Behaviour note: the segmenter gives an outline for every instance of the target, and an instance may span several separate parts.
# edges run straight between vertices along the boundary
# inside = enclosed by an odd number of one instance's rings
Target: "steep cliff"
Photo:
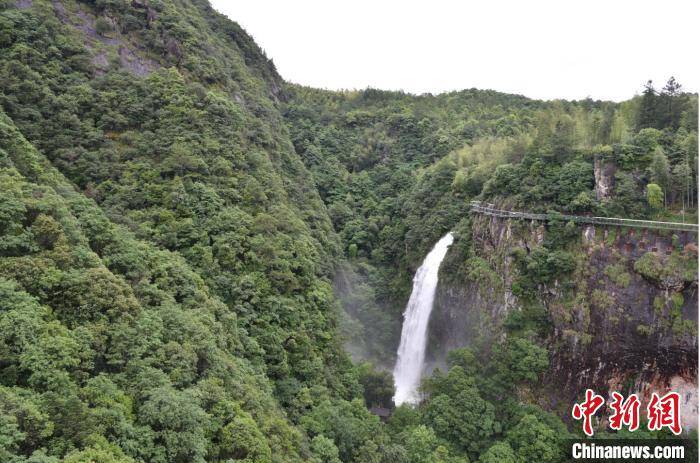
[[[522,287],[522,280],[533,270],[534,260],[523,266],[522,260],[539,252],[547,242],[549,230],[543,224],[475,215],[458,239],[468,242],[467,249],[456,247],[448,258],[458,261],[466,258],[467,270],[458,278],[450,274],[450,265],[444,270],[430,326],[431,346],[430,359],[435,365],[444,366],[447,351],[462,346],[481,346],[496,340],[510,329],[522,326],[522,319],[540,319],[541,337],[549,351],[550,365],[543,382],[547,388],[535,395],[540,405],[566,416],[575,399],[589,386],[603,392],[639,393],[644,399],[652,392],[673,389],[682,393],[684,410],[689,426],[694,426],[698,406],[697,387],[697,236],[686,232],[677,234],[620,228],[576,227],[575,235],[566,248],[574,258],[574,268],[538,283],[536,296],[532,299]]]

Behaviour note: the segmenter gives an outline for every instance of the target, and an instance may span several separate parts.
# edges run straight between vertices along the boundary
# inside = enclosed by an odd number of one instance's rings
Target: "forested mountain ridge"
[[[346,305],[363,326],[353,339],[368,338],[356,353],[372,356],[377,343],[386,343],[379,352],[398,342],[400,312],[388,317],[386,312],[401,311],[410,290],[410,279],[425,253],[447,230],[469,228],[469,200],[485,200],[518,210],[621,217],[697,221],[695,194],[697,147],[697,97],[671,88],[658,93],[649,87],[643,96],[619,104],[591,100],[540,102],[518,96],[473,90],[436,95],[415,96],[374,90],[358,92],[331,92],[294,86],[290,89],[291,99],[284,106],[295,147],[311,171],[355,270],[346,267],[337,277],[336,285],[345,294],[353,283],[363,289],[347,296]],[[581,250],[581,242],[571,243],[576,226],[550,238],[550,248],[571,244]],[[647,183],[662,185],[664,205],[648,206],[647,187]],[[470,271],[463,262],[444,276],[463,282]],[[655,114],[651,120],[643,120],[644,114]]]
[[[50,2],[3,2],[0,95],[3,111],[3,265],[4,289],[18,296],[4,300],[2,353],[3,415],[10,436],[2,460],[42,454],[76,460],[115,458],[153,461],[217,461],[235,458],[250,461],[305,461],[331,444],[320,438],[312,442],[298,421],[314,405],[362,396],[356,375],[335,334],[336,307],[329,280],[338,246],[324,207],[289,142],[275,103],[280,90],[275,70],[243,30],[213,11],[206,3]],[[16,335],[36,331],[28,323],[46,323],[46,339]],[[378,423],[361,405],[368,435]],[[53,351],[49,339],[66,336],[66,347]]]
[[[488,377],[475,375],[475,360],[485,354],[461,350],[451,356],[450,372],[425,382],[431,399],[418,409],[399,408],[386,426],[368,412],[367,406],[388,404],[392,394],[390,378],[367,364],[353,365],[344,350],[339,319],[354,355],[390,365],[412,271],[438,236],[453,228],[459,236],[443,274],[465,288],[473,279],[498,286],[492,271],[472,253],[469,199],[482,198],[511,206],[656,217],[678,213],[679,205],[696,201],[696,192],[674,187],[682,176],[697,176],[697,97],[671,89],[623,102],[543,102],[492,91],[467,90],[437,96],[377,91],[326,92],[283,83],[271,62],[240,27],[219,14],[204,1],[0,1],[0,460],[13,462],[168,461],[458,462],[556,460],[555,437],[568,435],[561,421],[521,393],[522,400],[501,405],[494,398],[530,387],[536,392],[552,351],[538,336],[518,335],[542,327],[537,320],[548,315],[526,307],[520,325],[511,319],[510,337],[492,348],[488,346]],[[625,163],[615,185],[627,186],[604,201],[595,197],[594,160]],[[579,246],[567,233],[531,258],[566,265],[563,247]],[[668,193],[663,206],[653,190],[646,208],[647,182]],[[522,280],[524,294],[537,292],[539,280]],[[697,287],[697,269],[690,269],[687,285]],[[515,371],[513,365],[527,365],[531,372]],[[534,428],[540,438],[529,448]]]
[[[417,432],[419,423],[469,456],[484,461],[561,461],[555,438],[565,435],[561,422],[541,410],[552,411],[565,420],[570,419],[570,405],[589,386],[606,394],[615,389],[647,399],[653,391],[677,390],[683,395],[684,420],[692,430],[697,412],[697,234],[579,226],[558,218],[561,213],[697,223],[697,95],[682,92],[673,78],[658,92],[649,82],[641,96],[619,104],[592,100],[535,102],[515,96],[475,91],[416,96],[381,91],[331,92],[294,86],[284,107],[295,147],[311,171],[346,248],[347,261],[336,274],[336,289],[349,315],[345,325],[353,355],[391,366],[389,354],[398,343],[402,311],[410,292],[411,279],[424,254],[449,230],[456,238],[441,268],[441,278],[430,324],[429,362],[443,369],[424,383],[425,398],[418,411],[399,408],[392,419]],[[470,215],[469,202],[474,199],[498,204],[498,208],[545,213],[551,218],[546,225]]]

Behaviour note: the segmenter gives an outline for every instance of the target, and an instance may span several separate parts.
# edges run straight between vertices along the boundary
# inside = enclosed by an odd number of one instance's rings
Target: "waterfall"
[[[418,402],[417,389],[420,383],[423,368],[427,339],[427,327],[434,300],[435,293],[438,281],[438,273],[439,267],[453,241],[453,233],[448,233],[438,241],[426,257],[414,276],[412,292],[404,313],[404,318],[397,360],[393,373],[396,390],[394,397],[394,401],[397,406],[403,403],[414,403]]]

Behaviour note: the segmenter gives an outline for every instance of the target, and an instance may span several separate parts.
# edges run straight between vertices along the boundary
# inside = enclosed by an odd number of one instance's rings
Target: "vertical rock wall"
[[[600,394],[616,390],[626,394],[637,392],[644,396],[673,389],[683,394],[685,414],[697,417],[697,289],[697,269],[693,277],[668,270],[678,259],[697,259],[696,235],[689,233],[667,234],[650,231],[587,226],[581,228],[580,247],[576,250],[577,268],[572,274],[540,288],[539,302],[546,308],[554,328],[550,337],[544,341],[550,352],[550,368],[544,383],[552,387],[544,395],[550,398],[546,408],[564,410],[588,387],[594,387]],[[521,309],[521,302],[512,294],[511,287],[517,275],[511,256],[512,249],[520,248],[529,253],[533,247],[541,244],[546,232],[542,224],[479,216],[474,216],[472,230],[472,251],[489,267],[472,272],[465,280],[441,279],[430,324],[429,361],[435,366],[443,366],[449,350],[467,345],[480,346],[506,336],[502,324],[509,311]],[[657,278],[644,268],[650,261],[666,271]],[[605,191],[606,182],[601,179],[601,191]],[[690,427],[697,423],[694,418],[688,421]]]

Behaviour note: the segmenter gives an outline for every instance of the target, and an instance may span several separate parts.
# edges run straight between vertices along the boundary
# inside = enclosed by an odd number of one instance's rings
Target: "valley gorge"
[[[468,89],[434,95],[378,90],[327,91],[287,82],[246,30],[202,0],[0,0],[0,461],[15,463],[188,462],[435,463],[565,461],[559,441],[583,435],[570,410],[589,387],[606,397],[613,391],[639,395],[646,405],[652,393],[680,393],[684,438],[697,443],[698,387],[697,96],[670,83],[622,102],[541,100],[489,90]],[[562,214],[695,224],[695,232],[580,224],[560,219]],[[548,215],[545,222],[474,214],[470,201],[480,201],[508,210]],[[595,422],[596,434],[610,438],[630,436],[609,431],[603,412]],[[664,440],[670,432],[641,429],[634,436]]]

